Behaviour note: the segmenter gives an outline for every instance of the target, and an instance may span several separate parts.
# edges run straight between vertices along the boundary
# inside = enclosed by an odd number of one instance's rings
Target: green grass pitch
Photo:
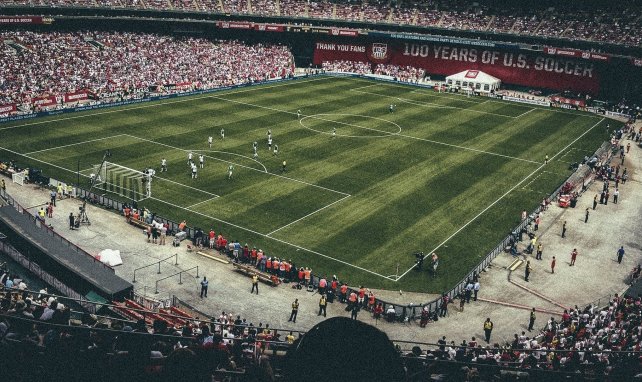
[[[521,210],[531,210],[570,175],[569,164],[593,153],[607,137],[605,119],[590,114],[449,94],[404,85],[353,78],[317,77],[208,94],[0,125],[0,158],[43,169],[46,175],[75,183],[78,165],[86,176],[108,148],[112,153],[110,161],[133,169],[160,168],[161,157],[167,158],[169,171],[153,178],[152,198],[140,203],[161,216],[216,232],[264,250],[269,255],[293,260],[296,265],[311,266],[315,274],[336,275],[354,285],[399,290],[441,292],[462,279],[518,222]],[[437,278],[412,269],[415,251],[431,252],[434,248],[441,258]],[[198,179],[192,180],[186,159],[189,151],[205,155],[205,168],[198,171]],[[267,147],[268,128],[280,150],[277,157]],[[252,142],[258,142],[258,159],[253,158]],[[228,179],[227,167],[234,163],[233,179]],[[211,150],[206,142],[209,135],[215,137]],[[286,172],[282,172],[282,161],[288,162]],[[89,181],[84,175],[81,180],[85,188]],[[394,112],[389,111],[389,104],[397,105]],[[225,129],[225,140],[221,139],[220,130]],[[546,154],[552,160],[543,166]]]

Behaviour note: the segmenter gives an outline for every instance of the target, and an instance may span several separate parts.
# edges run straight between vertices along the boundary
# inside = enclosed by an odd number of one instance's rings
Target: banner
[[[64,103],[73,102],[84,100],[88,98],[88,92],[86,91],[77,91],[79,92],[70,93],[66,93],[64,96]]]
[[[585,101],[583,100],[579,100],[558,96],[552,96],[551,99],[554,103],[555,102],[562,104],[566,104],[581,107],[585,107],[586,105]]]
[[[499,44],[489,41],[476,40],[454,37],[439,36],[407,33],[393,33],[371,31],[367,32],[369,36],[388,38],[407,40],[413,40],[431,42],[453,44],[458,44],[489,47],[495,47],[501,45],[506,47],[519,48],[519,45],[513,44]]]
[[[631,61],[633,65],[638,67],[642,67],[642,59],[640,58],[632,58]]]
[[[44,97],[40,97],[32,99],[32,104],[37,107],[42,107],[54,105],[56,104],[56,97],[54,96],[48,96]]]
[[[5,105],[0,105],[0,114],[6,114],[17,111],[16,104],[3,104]]]
[[[285,28],[284,27],[283,25],[271,24],[254,24],[254,29],[258,31],[277,32],[283,32]]]
[[[509,101],[528,104],[548,107],[550,106],[550,102],[543,101],[535,99],[522,98],[504,95],[500,98],[507,101]]]
[[[246,30],[252,29],[253,24],[249,22],[235,22],[219,21],[216,23],[217,27],[224,29],[248,29]]]
[[[43,24],[43,17],[39,16],[0,16],[0,24]]]
[[[545,47],[544,52],[549,55],[554,55],[567,57],[587,59],[597,61],[602,61],[606,62],[610,60],[610,55],[599,53],[578,50],[572,49],[565,49],[553,47]]]
[[[522,53],[506,50],[412,42],[400,43],[344,44],[324,42],[316,42],[313,60],[314,64],[319,65],[324,61],[344,60],[418,67],[426,70],[429,74],[450,75],[467,70],[480,70],[500,79],[506,83],[541,88],[560,90],[572,90],[596,95],[599,90],[599,73],[595,63],[575,58],[557,57],[529,52]]]

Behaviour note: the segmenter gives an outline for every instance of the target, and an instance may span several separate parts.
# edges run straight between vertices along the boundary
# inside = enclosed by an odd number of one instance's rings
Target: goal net
[[[136,170],[114,163],[105,161],[103,165],[95,165],[91,178],[96,177],[94,187],[110,192],[135,201],[140,201],[151,197],[151,184],[154,171],[150,169],[143,171]]]

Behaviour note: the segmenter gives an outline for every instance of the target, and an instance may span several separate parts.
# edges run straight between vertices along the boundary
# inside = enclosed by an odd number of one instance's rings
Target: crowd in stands
[[[484,3],[463,2],[458,0],[447,0],[424,2],[392,2],[377,0],[340,1],[274,0],[225,0],[221,2],[214,0],[100,0],[95,2],[87,0],[10,0],[2,3],[10,5],[35,5],[50,4],[55,7],[75,6],[86,7],[142,8],[149,9],[191,11],[213,13],[252,14],[267,16],[288,16],[323,19],[332,19],[438,27],[450,29],[482,31],[574,39],[615,43],[638,46],[642,43],[642,25],[639,21],[641,9],[633,4],[622,7],[603,7],[585,8],[574,4],[570,6],[561,5],[554,8],[534,8],[524,9],[499,3],[495,7]]]
[[[56,97],[54,108],[61,107],[64,93],[87,91],[95,101],[113,97],[120,99],[140,97],[144,94],[209,89],[218,87],[263,81],[293,75],[294,63],[291,53],[286,46],[257,44],[247,45],[238,41],[210,41],[205,39],[189,38],[182,39],[152,34],[117,32],[85,32],[63,33],[59,32],[43,33],[28,31],[2,31],[0,39],[5,42],[0,54],[0,104],[18,104],[21,111],[28,112],[34,109],[33,100],[39,97]]]
[[[372,74],[389,76],[399,81],[416,83],[425,78],[426,73],[424,69],[412,67],[413,66],[404,66],[388,64],[377,64],[373,69],[371,64],[363,62],[338,60],[336,61],[323,61],[322,66],[323,70],[331,72],[341,72],[363,74]]]

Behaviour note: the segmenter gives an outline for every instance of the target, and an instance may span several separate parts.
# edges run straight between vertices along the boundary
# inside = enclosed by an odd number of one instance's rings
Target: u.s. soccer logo
[[[381,63],[389,61],[390,57],[390,53],[387,44],[383,43],[373,43],[368,51],[368,56],[371,61],[377,63]]]
[[[386,58],[387,50],[387,44],[379,43],[374,43],[372,46],[372,57],[378,60],[382,60]]]

